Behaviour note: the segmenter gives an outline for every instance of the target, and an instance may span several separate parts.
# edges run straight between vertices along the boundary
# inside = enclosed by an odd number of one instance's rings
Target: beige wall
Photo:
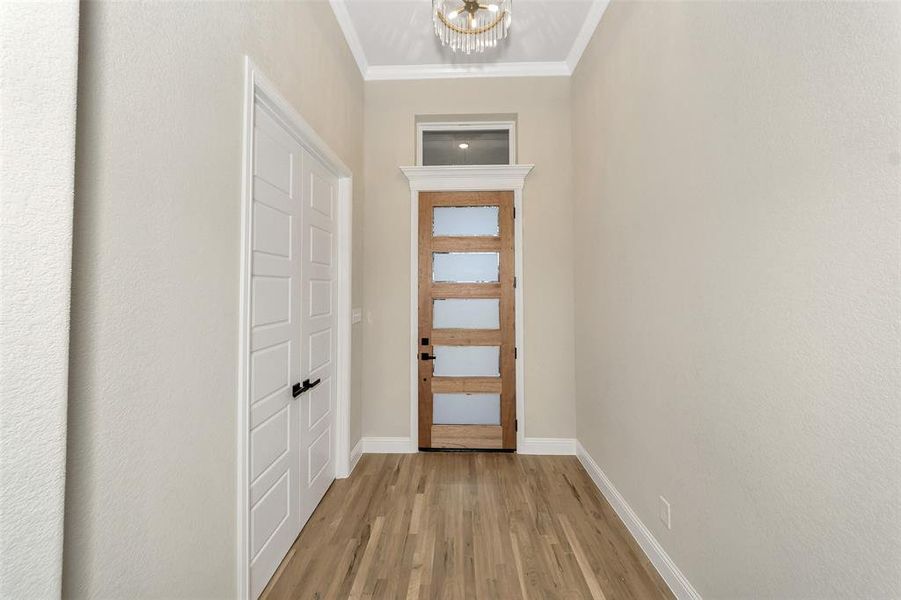
[[[901,597],[901,390],[899,367],[901,180],[901,103],[901,5],[894,3],[639,3],[612,3],[573,78],[574,107],[577,407],[578,437],[701,594],[708,598],[852,598]],[[659,494],[672,502],[672,531],[664,528],[655,513]]]
[[[366,84],[365,184],[366,188],[363,277],[367,296],[364,320],[363,435],[409,437],[410,387],[410,299],[410,195],[408,183],[398,166],[415,164],[415,115],[420,114],[463,114],[516,113],[518,117],[518,161],[537,165],[526,182],[523,210],[526,380],[525,385],[526,436],[535,437],[571,437],[575,436],[572,297],[572,198],[571,194],[570,83],[569,78],[514,78],[424,81],[370,82]]]
[[[235,592],[235,422],[242,140],[243,54],[248,53],[356,175],[354,305],[362,304],[359,258],[361,236],[363,82],[327,3],[86,3],[82,7],[73,285],[70,420],[63,593],[68,597],[232,597]],[[361,410],[357,401],[352,408],[351,443],[359,437]],[[355,399],[359,399],[359,351],[355,352]]]
[[[75,0],[55,2],[0,2],[0,260],[0,598],[59,598],[61,589],[66,450],[66,432],[73,197],[74,181],[79,6]]]

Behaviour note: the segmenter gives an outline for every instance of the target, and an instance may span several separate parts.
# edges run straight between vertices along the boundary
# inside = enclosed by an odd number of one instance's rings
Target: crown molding
[[[557,76],[570,76],[571,72],[565,62],[524,62],[457,64],[401,65],[387,65],[369,66],[364,75],[366,81],[465,78],[512,77]]]
[[[594,34],[609,4],[609,0],[593,0],[592,4],[579,33],[576,37],[567,57],[566,62],[570,74],[574,73],[582,56]]]
[[[336,19],[360,71],[361,75],[366,79],[368,63],[364,50],[357,33],[344,0],[328,0]]]
[[[511,77],[571,76],[575,70],[609,4],[609,0],[593,0],[581,29],[575,39],[565,61],[511,62],[455,64],[387,65],[369,65],[365,52],[349,13],[345,0],[329,0],[330,5],[364,80],[369,81],[470,78]]]

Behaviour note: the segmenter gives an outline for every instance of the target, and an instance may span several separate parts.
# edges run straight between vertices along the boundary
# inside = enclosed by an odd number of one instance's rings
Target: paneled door
[[[258,104],[255,112],[253,182],[250,322],[250,546],[251,592],[253,599],[259,595],[289,549],[301,529],[300,406],[292,395],[292,384],[302,378],[301,226],[303,149],[273,116]]]
[[[334,426],[337,392],[334,380],[336,348],[335,310],[337,250],[335,220],[337,179],[319,163],[265,107],[257,104],[255,111],[251,242],[250,337],[250,585],[252,598],[258,597],[335,477]]]
[[[419,448],[424,449],[459,449],[516,450],[514,291],[514,234],[513,193],[505,191],[487,192],[419,192]]]
[[[301,491],[301,524],[305,523],[335,478],[334,432],[337,394],[335,360],[337,343],[335,313],[337,259],[336,226],[337,178],[304,150],[303,171],[303,223],[301,259],[302,263],[302,328],[303,349],[300,369],[302,376],[300,401]]]

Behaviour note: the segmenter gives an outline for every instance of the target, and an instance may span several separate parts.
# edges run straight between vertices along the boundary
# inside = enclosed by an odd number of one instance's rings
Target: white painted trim
[[[250,577],[249,486],[250,475],[249,462],[249,406],[250,390],[249,363],[250,333],[248,324],[250,319],[251,277],[251,242],[252,208],[254,101],[254,68],[249,58],[245,56],[243,124],[242,174],[241,229],[240,286],[239,297],[237,402],[236,407],[237,474],[236,491],[236,598],[246,600],[249,596]]]
[[[362,453],[367,454],[379,453],[400,454],[414,453],[418,452],[415,442],[408,437],[365,437],[361,439]]]
[[[337,363],[336,415],[335,420],[335,478],[348,478],[352,469],[350,462],[350,424],[352,341],[352,235],[353,187],[352,176],[338,178],[336,221],[337,249],[336,313]]]
[[[524,247],[523,224],[524,220],[523,199],[523,188],[526,177],[532,169],[532,165],[522,165],[515,178],[511,175],[504,177],[498,176],[494,182],[499,185],[505,180],[511,185],[514,192],[514,274],[517,280],[514,290],[515,314],[515,346],[518,350],[515,361],[516,367],[516,417],[518,425],[517,430],[517,449],[525,445],[527,422],[525,410],[525,367],[526,353],[524,317],[525,313],[524,290],[524,270],[523,253]]]
[[[336,325],[337,348],[335,438],[334,455],[336,478],[347,477],[351,471],[349,437],[351,369],[351,322],[352,172],[280,93],[249,57],[245,55],[242,173],[241,229],[241,260],[239,301],[237,425],[237,510],[236,523],[237,533],[236,584],[237,598],[244,599],[250,596],[249,468],[249,390],[250,296],[253,159],[253,132],[255,107],[257,103],[269,109],[291,132],[298,142],[338,178],[336,221],[338,234]]]
[[[349,477],[353,472],[363,454],[363,439],[361,438],[356,444],[353,448],[350,453],[350,467],[348,475]]]
[[[395,65],[369,65],[364,74],[364,79],[369,81],[470,78],[515,77],[571,76],[571,71],[565,61],[547,61],[545,62],[525,62],[445,64]]]
[[[418,290],[418,197],[420,191],[513,191],[516,216],[514,223],[515,238],[514,242],[515,274],[519,281],[515,289],[515,333],[518,356],[516,360],[516,417],[519,422],[517,434],[517,448],[523,445],[526,431],[524,379],[525,366],[523,272],[523,225],[524,213],[522,207],[524,181],[535,165],[493,165],[489,166],[424,166],[399,167],[408,179],[411,191],[410,212],[410,241],[411,245],[410,270],[410,382],[410,451],[415,452],[418,448]]]
[[[535,455],[577,455],[577,440],[570,438],[530,438],[526,437],[517,449],[518,454]]]
[[[525,179],[534,166],[530,164],[522,165],[455,166],[409,166],[400,168],[409,180],[411,191],[452,191],[505,190],[522,191]],[[414,240],[418,243],[418,234]]]
[[[495,130],[503,129],[510,130],[515,130],[515,121],[445,121],[427,122],[423,121],[416,124],[418,131],[455,131],[478,130],[484,130],[488,129]],[[511,164],[516,164],[514,160]]]
[[[423,138],[423,133],[429,131],[469,131],[504,130],[508,131],[508,165],[516,165],[516,121],[469,121],[467,122],[418,122],[416,128],[416,166],[422,166]]]
[[[410,323],[408,352],[410,357],[410,371],[409,375],[410,389],[410,436],[408,441],[409,451],[414,452],[418,451],[418,392],[419,388],[418,373],[419,344],[418,329],[418,289],[419,285],[418,270],[418,233],[419,211],[418,198],[419,190],[414,187],[412,178],[410,181],[411,190],[410,211],[410,276],[409,280],[410,290]]]
[[[341,178],[352,178],[351,170],[306,121],[277,90],[273,84],[257,68],[252,66],[253,84],[256,91],[255,98],[273,112],[285,126],[289,128],[302,146],[327,167],[339,180],[339,186]],[[253,64],[249,56],[247,60]]]
[[[674,594],[679,600],[701,600],[701,596],[641,520],[612,482],[580,443],[576,441],[579,460],[602,494],[608,501]]]
[[[570,75],[574,73],[604,14],[609,4],[609,0],[593,0],[592,4],[581,29],[574,41],[566,60],[566,65]]]
[[[344,0],[329,0],[333,12],[350,50],[356,62],[361,75],[365,79],[367,74],[368,66],[366,55]]]

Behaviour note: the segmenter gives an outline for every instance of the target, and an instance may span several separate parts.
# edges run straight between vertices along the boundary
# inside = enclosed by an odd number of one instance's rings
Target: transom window
[[[454,165],[502,165],[515,164],[515,123],[511,121],[501,122],[457,122],[421,123],[417,124],[417,164],[423,166]]]

